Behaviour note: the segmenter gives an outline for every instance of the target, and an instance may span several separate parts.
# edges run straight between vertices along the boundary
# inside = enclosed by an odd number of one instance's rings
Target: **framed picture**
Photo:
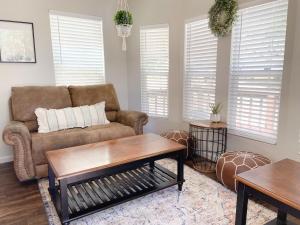
[[[34,38],[34,29],[33,24],[34,23],[3,20],[0,20],[0,63],[36,63],[35,41]]]

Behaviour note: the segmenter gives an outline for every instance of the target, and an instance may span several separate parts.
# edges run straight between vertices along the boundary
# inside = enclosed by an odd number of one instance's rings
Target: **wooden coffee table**
[[[67,224],[71,221],[87,215],[145,195],[177,184],[180,192],[184,181],[184,151],[186,147],[177,143],[153,134],[143,135],[130,137],[81,146],[46,152],[49,165],[49,192],[63,224]],[[168,157],[173,157],[177,158],[177,175],[154,162]]]
[[[281,161],[239,174],[235,177],[238,181],[238,192],[236,214],[236,225],[246,225],[247,207],[248,199],[249,195],[261,200],[265,201],[278,208],[277,218],[266,224],[270,225],[275,224],[279,225],[292,224],[291,222],[287,222],[287,214],[290,214],[296,217],[300,218],[300,163],[289,159],[286,159]]]

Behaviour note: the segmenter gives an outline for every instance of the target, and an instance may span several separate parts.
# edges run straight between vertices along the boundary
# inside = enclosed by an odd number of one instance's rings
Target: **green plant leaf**
[[[133,24],[133,20],[132,15],[129,11],[124,10],[121,10],[117,11],[117,12],[114,17],[114,21],[116,25],[131,25]]]
[[[216,103],[218,104],[210,104],[209,106],[211,110],[211,113],[214,114],[219,114],[221,112],[222,108],[222,104],[220,103]]]

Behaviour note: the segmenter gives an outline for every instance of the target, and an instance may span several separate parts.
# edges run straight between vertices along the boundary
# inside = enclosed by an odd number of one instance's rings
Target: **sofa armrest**
[[[134,111],[119,111],[117,114],[117,122],[121,123],[128,126],[132,127],[137,135],[142,134],[143,134],[143,126],[147,124],[148,120],[148,115],[145,113]]]
[[[7,144],[13,147],[14,153],[14,168],[17,176],[20,181],[24,181],[32,179],[35,177],[33,162],[31,152],[31,135],[28,129],[24,123],[16,121],[12,121],[4,128],[3,135],[3,141]]]

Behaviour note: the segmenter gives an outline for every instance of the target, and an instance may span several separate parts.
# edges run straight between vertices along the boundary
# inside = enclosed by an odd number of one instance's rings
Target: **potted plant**
[[[210,116],[210,120],[215,123],[217,123],[221,121],[221,117],[220,113],[222,109],[222,104],[220,103],[216,104],[210,104],[211,113]]]
[[[129,37],[131,32],[133,21],[132,14],[127,10],[118,10],[115,15],[114,18],[118,35],[118,36],[123,38],[123,45],[122,47],[123,51],[126,51],[126,43],[125,38]]]

